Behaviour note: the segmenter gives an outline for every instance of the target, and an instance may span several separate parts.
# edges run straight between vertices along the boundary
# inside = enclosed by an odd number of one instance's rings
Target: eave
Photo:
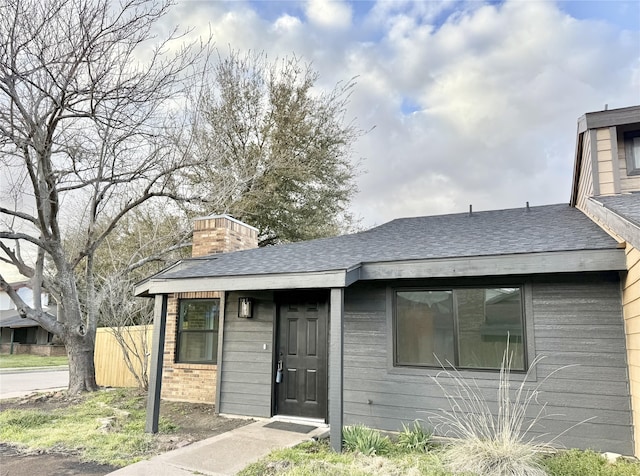
[[[605,206],[595,198],[589,198],[586,202],[585,212],[602,226],[611,231],[637,249],[640,249],[640,228],[634,223],[623,216],[618,214]]]
[[[360,266],[347,269],[315,272],[224,276],[185,278],[156,278],[140,283],[135,287],[135,295],[143,297],[158,294],[164,294],[186,292],[248,290],[312,289],[317,288],[342,288],[347,287],[360,278]]]
[[[496,276],[534,274],[611,271],[618,271],[626,269],[624,250],[619,249],[606,249],[602,250],[588,250],[547,252],[490,256],[419,260],[395,262],[368,263],[362,266],[361,280],[456,277]]]
[[[587,130],[636,123],[640,121],[640,106],[633,106],[629,107],[588,113],[582,116],[578,121],[578,133],[584,132]]]
[[[367,263],[348,269],[302,273],[293,273],[182,278],[153,278],[139,284],[135,290],[136,297],[185,292],[212,291],[301,289],[320,288],[345,288],[357,281],[427,278],[488,276],[582,272],[619,271],[626,269],[624,249],[610,249],[565,251],[498,255],[494,256],[466,257]]]

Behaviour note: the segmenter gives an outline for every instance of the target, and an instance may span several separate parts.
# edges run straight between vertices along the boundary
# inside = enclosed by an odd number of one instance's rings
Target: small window
[[[624,132],[624,138],[625,154],[627,166],[627,171],[628,175],[640,175],[640,131]]]
[[[176,361],[184,363],[200,363],[215,364],[217,360],[218,328],[219,320],[219,299],[202,300],[181,300],[179,307],[177,346]]]
[[[519,287],[479,288],[400,290],[395,292],[395,365],[436,367],[452,365],[461,369],[500,369],[507,342],[512,359],[511,370],[525,370],[524,332],[521,291]]]

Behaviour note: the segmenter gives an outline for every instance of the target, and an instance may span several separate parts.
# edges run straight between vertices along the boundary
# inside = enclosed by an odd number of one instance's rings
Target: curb
[[[55,366],[37,367],[15,368],[8,368],[0,369],[0,374],[20,373],[31,372],[63,371],[69,369],[69,365],[65,365],[61,366]]]

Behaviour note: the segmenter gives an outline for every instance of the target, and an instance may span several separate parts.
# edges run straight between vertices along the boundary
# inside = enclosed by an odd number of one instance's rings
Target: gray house
[[[0,354],[29,354],[45,356],[58,356],[67,355],[64,345],[53,345],[53,335],[39,325],[36,321],[26,318],[21,318],[18,311],[6,292],[0,290]],[[20,276],[18,280],[12,280],[10,284],[27,303],[33,303],[33,292],[29,282],[24,276]],[[50,313],[56,314],[56,309],[47,308],[48,300],[48,293],[42,292],[41,300]],[[5,274],[10,276],[13,271],[9,269],[9,273]]]
[[[162,373],[163,364],[192,373],[206,371],[215,376],[211,398],[220,414],[307,419],[329,423],[334,446],[339,449],[342,425],[359,423],[390,431],[448,404],[434,380],[444,362],[454,365],[465,378],[474,379],[490,401],[495,400],[501,360],[508,341],[513,354],[512,379],[519,383],[530,370],[528,385],[533,387],[546,378],[539,400],[553,416],[533,431],[553,435],[588,419],[562,436],[560,442],[566,446],[634,454],[634,431],[623,294],[629,267],[625,239],[606,231],[574,203],[482,212],[398,219],[364,232],[326,239],[201,256],[183,261],[139,284],[137,294],[156,298],[152,393],[150,423],[156,413],[161,384],[172,376]],[[541,355],[545,358],[533,368],[532,361]]]

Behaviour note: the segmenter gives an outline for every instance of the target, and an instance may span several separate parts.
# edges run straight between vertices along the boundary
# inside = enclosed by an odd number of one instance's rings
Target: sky
[[[472,204],[474,210],[499,209],[569,202],[578,118],[585,113],[640,104],[640,1],[382,1],[253,1],[181,0],[163,21],[193,29],[193,34],[211,32],[219,50],[264,51],[271,58],[296,55],[309,62],[320,75],[318,86],[331,90],[338,82],[357,78],[346,117],[368,132],[357,141],[353,153],[353,163],[359,163],[358,192],[351,203],[351,211],[365,228],[401,217],[463,212]]]

